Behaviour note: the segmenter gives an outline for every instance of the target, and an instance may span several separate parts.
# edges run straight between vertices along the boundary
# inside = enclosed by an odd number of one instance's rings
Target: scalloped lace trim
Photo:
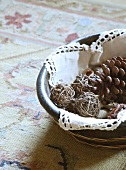
[[[122,122],[126,121],[126,110],[120,111],[118,114],[117,119],[100,119],[92,118],[82,117],[76,114],[72,113],[69,112],[62,109],[60,109],[60,115],[59,122],[59,126],[65,130],[81,130],[85,129],[96,130],[96,129],[100,130],[104,130],[111,131],[117,128]]]
[[[92,52],[97,52],[95,51],[99,52],[103,52],[103,48],[102,45],[107,42],[109,41],[113,41],[115,38],[120,37],[124,37],[122,36],[126,35],[126,29],[113,29],[115,30],[106,31],[100,34],[100,35],[97,41],[92,43],[90,47]]]

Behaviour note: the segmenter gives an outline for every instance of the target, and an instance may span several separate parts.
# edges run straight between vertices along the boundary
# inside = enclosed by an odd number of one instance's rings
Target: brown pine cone
[[[99,95],[99,96],[102,101],[111,102],[126,103],[126,59],[121,57],[114,57],[111,59],[106,61],[106,63],[101,65],[101,69],[102,68],[100,71],[96,71],[95,74],[100,77],[100,81],[98,80],[95,81],[93,85],[96,87],[94,91],[94,93]]]
[[[120,110],[121,111],[123,109],[125,109],[125,105],[123,104],[117,104],[115,107],[111,108],[111,112],[110,110],[107,116],[108,119],[112,119],[117,118],[117,116]]]

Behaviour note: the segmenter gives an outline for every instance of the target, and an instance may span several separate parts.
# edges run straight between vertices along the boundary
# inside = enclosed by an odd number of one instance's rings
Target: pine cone
[[[111,59],[106,61],[106,63],[101,65],[101,67],[102,69],[95,72],[96,75],[99,76],[100,79],[93,81],[93,84],[95,87],[93,91],[95,94],[99,95],[99,96],[102,101],[111,102],[125,103],[126,101],[126,59],[121,57],[114,57]]]

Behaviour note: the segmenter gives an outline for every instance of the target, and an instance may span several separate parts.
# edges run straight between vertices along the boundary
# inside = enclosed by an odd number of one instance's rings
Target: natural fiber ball
[[[74,97],[75,93],[74,89],[70,86],[69,85],[59,84],[57,85],[51,89],[51,93],[50,98],[58,107],[62,108],[66,108],[67,106]]]
[[[96,90],[95,83],[97,83],[96,79],[97,80],[99,80],[99,77],[95,74],[94,74],[93,70],[89,69],[91,70],[86,70],[88,71],[84,73],[86,74],[83,74],[76,76],[76,78],[72,84],[71,85],[75,91],[76,95],[76,97],[77,97],[83,93],[83,92],[87,92],[92,91],[92,92]]]
[[[101,107],[100,106],[100,102],[98,96],[96,95],[92,92],[85,92],[77,98],[75,102],[76,103],[75,106],[78,114],[85,117],[95,117],[97,116],[99,112]]]

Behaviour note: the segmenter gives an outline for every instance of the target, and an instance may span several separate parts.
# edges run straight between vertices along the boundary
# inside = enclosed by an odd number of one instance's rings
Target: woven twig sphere
[[[66,108],[67,106],[74,97],[75,93],[74,89],[70,86],[69,85],[59,84],[57,85],[51,89],[51,93],[50,98],[58,107],[62,108]]]
[[[76,103],[75,106],[76,104],[76,109],[79,115],[86,117],[96,117],[98,114],[100,110],[100,102],[98,96],[91,92],[85,92],[77,98],[75,102]]]

